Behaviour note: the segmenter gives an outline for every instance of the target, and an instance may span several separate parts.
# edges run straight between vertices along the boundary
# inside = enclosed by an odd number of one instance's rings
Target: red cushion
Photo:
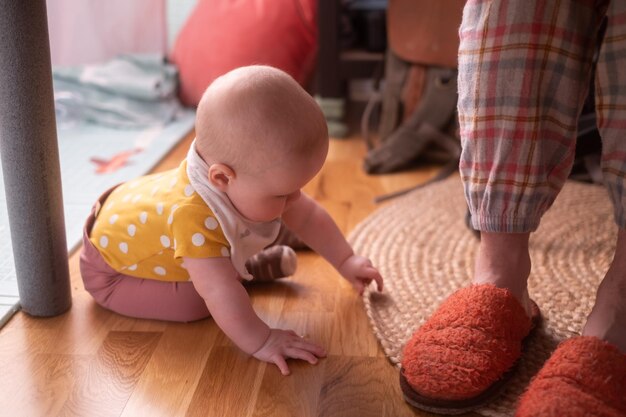
[[[176,41],[170,58],[179,67],[181,87],[180,96],[182,102],[187,105],[197,105],[204,91],[215,78],[237,67],[254,64],[265,64],[279,68],[287,72],[303,85],[307,82],[312,73],[315,55],[317,51],[317,0],[200,0],[190,17],[181,30]]]

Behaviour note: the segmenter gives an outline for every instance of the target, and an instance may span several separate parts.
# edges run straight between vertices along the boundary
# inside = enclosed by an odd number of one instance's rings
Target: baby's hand
[[[326,357],[326,350],[320,346],[306,340],[302,337],[298,335],[292,330],[271,329],[269,337],[261,348],[253,354],[254,357],[265,362],[274,363],[280,370],[283,375],[289,375],[290,371],[286,362],[286,358],[292,358],[305,360],[312,364],[316,364],[319,357]]]
[[[346,259],[340,267],[339,271],[344,278],[349,282],[350,282],[355,289],[361,295],[368,284],[376,280],[378,292],[383,290],[383,279],[378,270],[374,268],[370,260],[361,256],[353,255]]]

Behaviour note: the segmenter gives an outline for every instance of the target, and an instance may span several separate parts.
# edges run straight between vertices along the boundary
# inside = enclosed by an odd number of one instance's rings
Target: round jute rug
[[[466,228],[464,221],[466,206],[460,179],[455,177],[415,191],[380,208],[357,226],[350,234],[349,239],[358,253],[368,256],[379,269],[385,280],[385,291],[380,295],[371,288],[364,292],[364,304],[374,332],[392,364],[399,368],[402,348],[415,329],[421,325],[447,296],[456,290],[469,284],[479,240]],[[531,237],[530,248],[533,265],[529,283],[529,292],[540,308],[544,319],[542,325],[531,337],[528,348],[518,367],[514,377],[497,400],[477,412],[486,416],[509,416],[513,414],[516,402],[528,383],[560,341],[579,333],[594,302],[596,289],[609,265],[615,246],[616,228],[608,195],[603,187],[568,182],[547,214],[543,217],[540,227]]]

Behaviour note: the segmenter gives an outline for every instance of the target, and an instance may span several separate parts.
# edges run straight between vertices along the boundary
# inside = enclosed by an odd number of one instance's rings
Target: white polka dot
[[[163,276],[167,273],[166,272],[165,268],[161,267],[162,266],[158,266],[154,268],[154,272],[158,275]]]
[[[168,217],[167,223],[171,225],[173,222],[173,213],[171,213]]]
[[[129,235],[132,237],[135,235],[136,231],[136,226],[134,224],[130,224],[127,229]]]
[[[229,257],[230,255],[228,248],[224,247],[221,248],[221,253],[223,257]]]
[[[185,196],[189,197],[190,196],[194,193],[194,190],[190,183],[184,188],[184,192]]]
[[[115,202],[111,202],[107,205],[106,209],[109,210],[113,207],[114,203]]]
[[[119,216],[118,214],[113,214],[109,219],[109,223],[112,224],[113,224],[118,220]]]
[[[101,236],[99,243],[102,248],[106,248],[108,245],[108,237],[106,236]]]
[[[161,215],[163,212],[164,204],[161,202],[160,202],[156,204],[156,210],[159,215]]]
[[[151,195],[154,196],[158,191],[159,187],[157,186],[153,187],[153,188],[151,192]]]
[[[205,242],[205,237],[200,233],[195,233],[192,237],[192,243],[196,246],[202,246]]]
[[[174,178],[170,181],[170,188],[173,188],[177,182],[177,178],[176,177]]]
[[[163,235],[160,237],[160,241],[162,245],[162,246],[168,248],[170,245],[170,238],[167,236]]]
[[[217,221],[214,217],[210,216],[206,218],[204,223],[206,228],[210,230],[214,230],[218,227],[218,223]]]
[[[147,220],[148,214],[148,213],[144,211],[140,214],[139,219],[142,224],[145,224]]]
[[[133,271],[137,269],[137,264],[135,264],[128,266],[127,269]]]
[[[121,242],[119,245],[119,250],[126,254],[127,252],[128,254],[128,244],[125,242]]]
[[[127,202],[132,198],[132,194],[126,194],[122,199],[123,202]]]
[[[140,200],[142,196],[141,194],[138,194],[133,197],[132,202],[135,203]]]

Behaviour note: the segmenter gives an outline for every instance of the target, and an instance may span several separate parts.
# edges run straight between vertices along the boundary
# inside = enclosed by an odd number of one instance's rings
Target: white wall
[[[47,0],[52,65],[72,65],[91,64],[105,61],[121,53],[145,52],[150,53],[165,53],[167,48],[167,33],[165,0]],[[187,1],[179,1],[175,3],[187,3]]]

